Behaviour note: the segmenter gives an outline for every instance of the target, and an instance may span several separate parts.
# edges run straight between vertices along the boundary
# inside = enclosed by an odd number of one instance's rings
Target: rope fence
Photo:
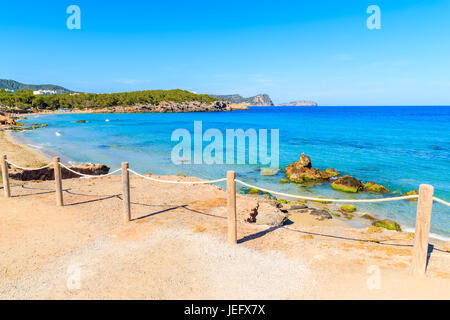
[[[122,168],[117,169],[107,174],[101,175],[90,175],[81,173],[72,169],[61,163],[60,162],[61,167],[62,167],[70,172],[80,176],[80,177],[89,179],[94,178],[100,178],[113,175],[123,170],[122,169]]]
[[[27,171],[40,170],[53,166],[55,178],[56,198],[57,206],[64,206],[63,197],[61,167],[83,178],[100,178],[113,175],[120,172],[122,173],[122,180],[123,210],[125,223],[131,221],[130,180],[130,173],[146,180],[160,183],[193,185],[200,184],[210,184],[227,181],[227,188],[228,242],[231,244],[237,244],[237,220],[236,197],[236,183],[265,192],[289,198],[313,201],[321,201],[347,203],[369,203],[395,201],[418,199],[416,219],[416,223],[413,253],[413,258],[411,266],[411,273],[415,275],[425,275],[427,262],[428,244],[433,202],[437,202],[450,207],[450,203],[433,196],[434,192],[433,186],[425,184],[420,185],[418,195],[372,199],[334,199],[302,196],[284,193],[249,184],[236,178],[236,173],[228,170],[226,178],[212,180],[192,181],[179,181],[158,179],[141,174],[129,168],[128,162],[124,162],[121,167],[107,174],[101,175],[91,175],[78,172],[61,163],[59,158],[55,157],[52,163],[40,168],[23,168],[8,161],[6,156],[2,156],[1,163],[4,192],[5,197],[11,197],[8,169],[8,165]]]
[[[381,202],[396,201],[403,200],[418,199],[419,195],[415,195],[396,197],[389,198],[371,199],[339,199],[319,198],[309,197],[283,193],[267,189],[262,188],[257,186],[251,185],[240,180],[236,179],[236,183],[237,182],[245,186],[250,188],[254,188],[262,191],[290,198],[313,201],[326,201],[330,202],[351,203],[368,203]]]
[[[23,167],[19,166],[8,161],[8,164],[18,169],[26,171],[36,171],[48,168],[53,165],[50,163],[42,167],[37,168]]]
[[[209,184],[221,182],[226,181],[226,178],[217,179],[215,180],[195,181],[181,181],[163,180],[154,178],[140,174],[130,169],[128,169],[129,172],[146,180],[163,183],[180,184]]]

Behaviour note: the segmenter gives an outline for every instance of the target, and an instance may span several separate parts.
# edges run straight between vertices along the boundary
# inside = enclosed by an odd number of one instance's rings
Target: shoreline
[[[131,175],[132,221],[124,222],[122,209],[123,201],[117,195],[121,189],[121,176],[112,176],[94,180],[84,179],[64,179],[64,207],[55,207],[55,194],[47,191],[54,189],[54,181],[27,182],[26,188],[14,188],[13,193],[16,197],[8,199],[0,197],[0,204],[5,214],[0,216],[0,256],[4,257],[0,290],[0,298],[7,299],[35,298],[66,299],[94,297],[104,299],[150,298],[207,299],[240,298],[327,299],[370,298],[375,299],[422,298],[447,299],[450,294],[449,249],[431,240],[434,246],[425,278],[414,278],[407,273],[411,264],[413,239],[406,233],[386,230],[355,229],[333,220],[320,220],[307,213],[292,213],[290,218],[294,223],[287,226],[276,227],[268,225],[248,223],[245,219],[257,200],[249,196],[237,195],[237,217],[238,245],[227,244],[227,194],[225,190],[213,185],[188,186],[179,184],[163,185]],[[69,291],[66,286],[67,269],[79,263],[83,276],[81,290]],[[367,286],[368,272],[375,265],[382,274],[382,285],[378,291]],[[153,176],[167,180],[193,181],[193,177]]]
[[[70,163],[74,163],[75,162],[65,155],[53,151],[42,147],[34,146],[27,142],[26,139],[14,135],[9,131],[1,131],[3,134],[7,142],[18,147],[18,150],[25,150],[26,157],[21,156],[21,159],[27,159],[31,158],[31,160],[21,160],[25,162],[18,162],[19,165],[29,166],[31,167],[39,161],[47,159],[47,163],[53,158],[51,157],[59,156],[63,162]],[[358,213],[354,216],[357,218],[356,221],[350,220],[345,220],[342,218],[332,217],[333,220],[339,223],[344,223],[351,228],[358,230],[370,227],[370,223],[366,222],[362,217],[362,213]],[[446,242],[450,241],[450,236],[430,232],[430,238],[440,241]],[[339,209],[339,205],[334,203],[328,204],[324,206],[310,202],[309,202],[312,207],[320,209],[332,207],[335,211]],[[415,232],[414,228],[402,226],[402,232],[411,233]],[[17,154],[13,154],[13,158],[16,158]],[[369,212],[367,213],[373,216],[373,213]],[[0,136],[0,142],[2,140]],[[42,165],[42,162],[38,163]]]
[[[20,141],[20,138],[15,137],[10,130],[4,130],[0,132],[0,145],[2,148],[1,150],[7,155],[9,160],[18,164],[22,166],[32,166],[38,163],[47,162],[52,159],[47,155],[43,153],[37,148],[32,147],[24,141]]]
[[[238,245],[227,244],[227,192],[216,185],[204,184],[189,186],[182,184],[163,184],[146,180],[134,175],[130,175],[132,206],[131,221],[124,223],[121,177],[116,175],[95,179],[63,179],[65,207],[55,207],[54,181],[28,181],[12,187],[13,198],[0,197],[0,206],[4,214],[0,215],[0,254],[4,267],[0,267],[0,299],[82,299],[93,297],[100,299],[224,299],[353,299],[448,299],[450,295],[450,244],[430,237],[430,243],[433,247],[427,269],[427,277],[416,278],[409,275],[414,238],[407,232],[399,232],[378,228],[355,228],[340,219],[321,219],[306,211],[288,211],[288,225],[277,226],[261,223],[249,223],[247,219],[257,203],[269,205],[262,196],[236,194]],[[66,288],[67,270],[79,262],[83,276],[81,290],[71,291]],[[375,265],[382,274],[382,286],[377,290],[372,290],[367,286],[368,272]],[[43,157],[38,151],[9,139],[7,143],[22,151],[23,162],[34,157]],[[199,178],[171,175],[152,175],[157,179],[198,182]],[[307,208],[325,208],[330,205],[308,201]],[[266,208],[259,213],[266,218],[274,214]],[[5,133],[1,132],[0,143],[5,143]],[[290,204],[281,207],[289,210]]]

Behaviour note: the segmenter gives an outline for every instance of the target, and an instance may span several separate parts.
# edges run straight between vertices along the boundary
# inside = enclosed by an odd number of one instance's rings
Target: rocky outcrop
[[[412,190],[410,191],[405,193],[401,196],[405,196],[418,195],[419,193],[419,191],[417,190]],[[416,199],[409,199],[407,200],[414,201],[418,201],[417,197]]]
[[[385,187],[372,181],[368,181],[364,186],[364,191],[376,193],[385,193],[390,191]]]
[[[291,209],[296,213],[308,214],[314,216],[316,220],[322,221],[325,220],[332,219],[332,216],[327,210],[323,209],[314,208],[305,206],[305,208],[297,209]]]
[[[321,171],[316,168],[312,168],[312,163],[310,157],[301,153],[299,161],[290,164],[286,169],[285,177],[292,182],[301,183],[319,181],[326,181],[335,176],[340,174],[336,170],[332,169],[326,169],[325,171]]]
[[[210,95],[210,96],[227,101],[229,103],[234,105],[235,106],[240,105],[241,107],[256,106],[272,106],[274,105],[269,95],[265,94],[259,94],[255,96],[246,98],[238,94],[235,94],[231,95]]]
[[[354,205],[348,204],[349,205],[345,205],[341,206],[340,210],[344,212],[352,212],[356,211],[356,207]]]
[[[363,189],[363,185],[361,181],[353,177],[346,175],[346,176],[339,178],[331,184],[331,188],[335,190],[354,193],[358,192]]]
[[[22,181],[26,181],[39,180],[43,181],[46,180],[54,180],[54,169],[50,167],[51,168],[47,168],[36,170],[23,170],[15,168],[11,168],[9,171],[10,178]],[[69,168],[75,171],[83,174],[92,175],[103,175],[109,173],[110,168],[108,166],[101,164],[81,164],[83,165],[71,166]],[[61,168],[62,179],[80,178],[80,176],[65,169],[66,168]]]
[[[274,201],[258,201],[256,206],[250,210],[249,214],[250,218],[247,218],[247,222],[262,225],[279,226],[283,225],[288,218],[288,214],[283,212],[278,208],[278,204]]]
[[[298,166],[309,168],[313,167],[312,166],[311,158],[308,156],[302,153],[300,156],[300,160],[298,162]]]
[[[99,109],[95,109],[89,110],[96,113],[171,113],[194,112],[205,112],[228,111],[232,110],[227,101],[216,101],[212,103],[205,103],[196,101],[184,102],[175,102],[165,101],[155,105],[151,104],[147,104],[128,106],[118,106],[109,108]]]
[[[372,225],[390,230],[401,231],[401,229],[400,225],[396,222],[390,219],[385,219],[383,220],[378,220],[374,222],[373,223]]]
[[[2,113],[0,113],[0,125],[16,125],[16,121],[14,119],[7,115]]]

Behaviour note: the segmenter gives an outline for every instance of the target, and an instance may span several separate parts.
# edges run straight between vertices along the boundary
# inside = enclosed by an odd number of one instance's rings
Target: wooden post
[[[123,189],[122,193],[123,197],[123,208],[124,218],[125,222],[129,222],[131,219],[130,195],[130,189],[129,170],[128,172],[129,167],[129,163],[127,162],[123,162],[122,165],[122,183]]]
[[[2,176],[4,191],[4,196],[8,198],[11,197],[10,187],[9,178],[8,168],[7,157],[6,155],[3,155],[1,159]]]
[[[63,206],[64,204],[63,200],[62,179],[60,162],[60,158],[58,157],[54,157],[53,160],[54,173],[56,193],[56,202],[57,206]]]
[[[228,218],[228,242],[231,244],[237,244],[237,232],[236,209],[236,181],[235,183],[236,173],[233,171],[227,171],[227,196]]]
[[[413,251],[412,268],[412,274],[417,275],[424,276],[426,271],[427,258],[428,252],[428,242],[432,210],[434,189],[432,185],[422,184],[419,188],[419,196],[417,208],[415,238]]]

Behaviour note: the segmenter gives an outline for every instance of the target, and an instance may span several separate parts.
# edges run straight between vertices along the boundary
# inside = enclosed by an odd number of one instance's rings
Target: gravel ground
[[[53,181],[27,183],[12,188],[13,199],[0,198],[0,298],[5,299],[209,299],[238,299],[367,298],[450,298],[450,254],[436,244],[430,258],[427,279],[418,279],[408,276],[412,239],[408,233],[384,231],[374,233],[367,229],[354,229],[338,220],[319,221],[307,214],[293,215],[289,229],[249,224],[245,220],[256,198],[238,196],[238,246],[227,245],[226,194],[220,187],[207,185],[165,185],[131,177],[133,221],[125,223],[122,215],[121,184],[120,177],[109,177],[94,180],[72,179],[63,181],[65,206],[56,208]],[[380,288],[373,290],[367,284],[373,267],[378,268],[382,279]],[[74,279],[78,269],[80,273],[80,289],[72,288],[66,284]],[[166,176],[163,179],[192,180],[197,178]]]

